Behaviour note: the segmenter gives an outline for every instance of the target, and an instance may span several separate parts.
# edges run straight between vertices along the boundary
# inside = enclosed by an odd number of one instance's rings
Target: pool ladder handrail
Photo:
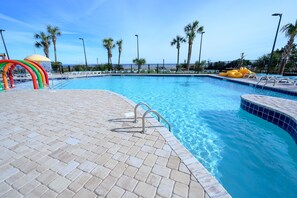
[[[145,106],[150,110],[152,109],[149,105],[143,102],[140,102],[135,106],[134,111],[134,123],[138,122],[137,121],[137,108],[142,105]]]
[[[147,104],[143,102],[140,102],[135,106],[134,111],[134,123],[138,122],[137,121],[137,108],[142,105],[147,107],[149,109],[143,114],[142,119],[142,133],[146,132],[145,131],[145,119],[147,114],[149,113],[153,113],[157,116],[159,123],[161,119],[165,122],[168,126],[169,131],[171,132],[171,126],[169,122],[161,115],[155,110],[154,110]]]
[[[148,110],[143,114],[142,121],[142,133],[146,132],[145,131],[145,118],[148,113],[154,113],[158,118],[159,123],[161,118],[168,126],[168,129],[171,133],[171,126],[167,120],[156,111],[151,109],[149,110]]]

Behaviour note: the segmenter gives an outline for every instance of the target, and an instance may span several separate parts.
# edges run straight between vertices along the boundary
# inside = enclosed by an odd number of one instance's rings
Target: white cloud
[[[90,8],[86,11],[86,15],[88,16],[91,15],[101,6],[103,6],[101,5],[107,1],[108,0],[96,0],[94,1],[93,1],[89,7]],[[90,4],[90,1],[89,2]]]
[[[76,35],[80,33],[68,31],[62,31],[62,34],[69,35]]]
[[[0,19],[6,20],[6,21],[18,24],[26,27],[32,29],[37,30],[35,29],[40,29],[38,26],[30,24],[31,23],[27,23],[25,22],[11,17],[0,13]]]

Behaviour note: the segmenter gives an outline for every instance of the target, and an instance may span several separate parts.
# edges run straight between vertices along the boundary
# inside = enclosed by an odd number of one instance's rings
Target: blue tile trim
[[[291,118],[286,115],[260,105],[251,102],[242,98],[241,99],[241,105],[240,105],[242,109],[250,113],[276,125],[280,127],[286,131],[291,135],[297,145],[297,124],[296,120]]]

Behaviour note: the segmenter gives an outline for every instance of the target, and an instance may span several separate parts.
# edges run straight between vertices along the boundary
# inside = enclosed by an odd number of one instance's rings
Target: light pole
[[[84,50],[85,62],[85,70],[86,70],[88,65],[87,64],[87,60],[85,48],[84,39],[82,38],[78,38],[81,40],[82,40]]]
[[[269,68],[271,67],[273,54],[274,49],[276,42],[279,29],[280,23],[281,23],[282,15],[281,13],[275,13],[271,15],[274,16],[279,16],[279,22],[278,24],[276,33],[272,49],[270,58],[269,63],[268,65],[266,74],[270,73],[269,72]]]
[[[135,35],[137,38],[137,52],[138,66],[138,74],[140,71],[139,58],[139,45],[138,34],[135,34]]]
[[[0,32],[3,43],[5,49],[8,59],[10,59],[9,56],[6,45],[4,39],[2,32],[6,30],[0,29]]]
[[[137,38],[137,58],[139,61],[139,44],[138,35],[136,33],[135,35]]]
[[[202,45],[202,41],[203,35],[205,32],[203,32],[205,31],[201,32],[201,37],[200,46],[199,55],[198,66],[200,66],[201,54]]]

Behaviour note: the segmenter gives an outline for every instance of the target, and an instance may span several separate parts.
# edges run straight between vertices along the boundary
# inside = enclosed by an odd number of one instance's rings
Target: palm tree
[[[173,39],[171,43],[171,47],[172,46],[176,45],[177,51],[177,66],[176,66],[178,69],[179,63],[180,47],[180,44],[186,42],[186,39],[185,38],[178,35],[177,34],[176,38]]]
[[[295,24],[290,24],[292,23],[287,24],[282,27],[281,31],[285,32],[286,36],[290,38],[289,39],[286,45],[282,54],[282,59],[281,68],[280,66],[279,74],[283,75],[286,64],[287,64],[291,54],[293,46],[294,46],[294,39],[297,34],[297,21],[296,19]]]
[[[137,59],[139,58],[135,58],[133,61],[133,63],[138,65],[138,73],[140,73],[140,71],[141,65],[142,65],[146,64],[146,60],[143,58]]]
[[[184,31],[185,31],[188,43],[188,49],[187,66],[187,70],[189,70],[190,58],[191,60],[192,47],[195,36],[196,38],[196,33],[200,33],[203,32],[203,26],[199,27],[199,23],[198,21],[194,21],[191,25],[191,23],[186,26],[185,25]]]
[[[111,57],[112,59],[112,48],[116,47],[115,46],[113,43],[113,39],[111,38],[105,38],[103,41],[103,46],[107,49],[108,57],[108,64],[109,66],[112,62]]]
[[[120,59],[122,51],[122,44],[123,40],[121,38],[120,40],[115,43],[118,45],[119,56],[118,54],[118,65],[120,65]]]
[[[56,42],[57,38],[56,37],[61,35],[61,33],[58,27],[53,27],[50,25],[48,25],[47,28],[47,30],[49,34],[53,44],[54,50],[55,63],[56,61],[57,63],[56,48]]]
[[[35,44],[35,45],[37,48],[41,48],[42,47],[46,57],[49,58],[49,52],[50,40],[50,36],[45,34],[44,32],[40,32],[38,35],[37,32],[34,36],[35,39],[40,39],[39,43],[37,40]]]

